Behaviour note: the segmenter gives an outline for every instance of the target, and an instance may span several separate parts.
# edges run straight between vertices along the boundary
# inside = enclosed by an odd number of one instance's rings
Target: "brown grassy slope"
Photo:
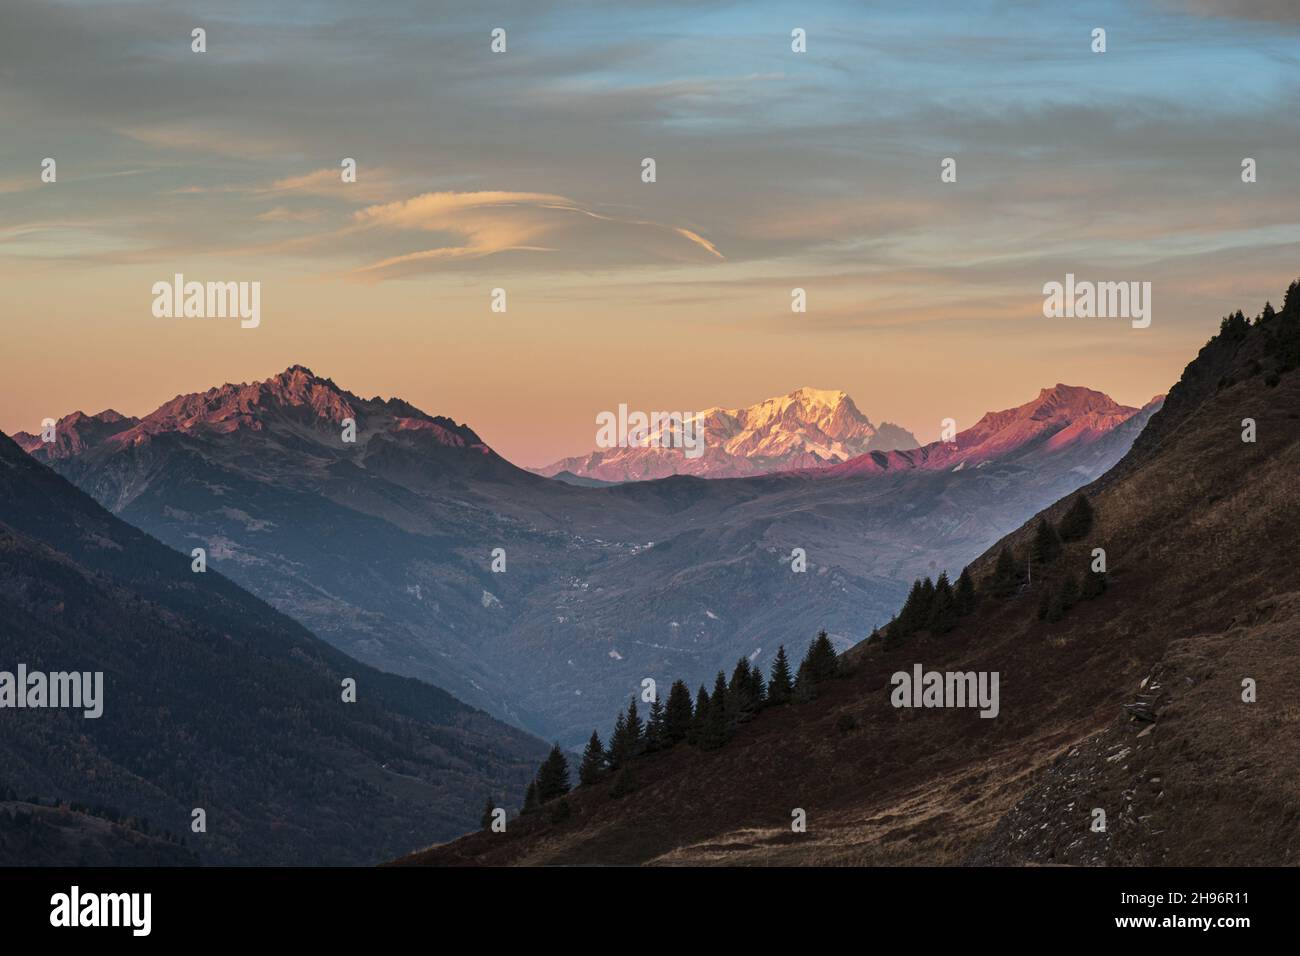
[[[1089,489],[1099,520],[1088,540],[1071,545],[1052,568],[1035,572],[1035,590],[1004,602],[988,601],[947,636],[916,636],[897,649],[861,645],[850,653],[854,670],[810,704],[771,708],[741,728],[726,748],[710,753],[683,746],[636,763],[636,792],[612,800],[607,783],[570,794],[567,820],[513,819],[506,834],[474,834],[403,860],[419,864],[855,864],[992,862],[1291,862],[1295,854],[1300,771],[1294,734],[1300,675],[1300,569],[1292,558],[1300,524],[1300,373],[1291,371],[1272,389],[1251,363],[1260,357],[1259,335],[1207,347],[1127,460]],[[896,710],[889,704],[890,675],[917,662],[938,670],[997,670],[1001,676],[1001,715],[986,721],[970,710]],[[1056,625],[1037,621],[1039,589],[1086,567],[1092,547],[1106,548],[1112,585],[1104,596],[1078,605]],[[1154,730],[1141,740],[1121,709],[1153,674],[1161,695]],[[1240,676],[1257,676],[1261,702],[1240,704]],[[1089,834],[1091,807],[1109,807],[1109,834]],[[1258,443],[1241,442],[1241,420],[1258,421]],[[808,833],[791,833],[791,809],[808,813]],[[1032,522],[1007,540],[1023,546]],[[855,729],[841,730],[844,714],[856,719]],[[1138,742],[1143,749],[1108,760]],[[988,568],[996,548],[977,565]]]

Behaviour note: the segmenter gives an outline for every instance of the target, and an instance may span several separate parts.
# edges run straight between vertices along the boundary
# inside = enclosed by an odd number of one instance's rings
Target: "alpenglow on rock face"
[[[684,454],[680,448],[660,447],[655,435],[650,435],[652,447],[600,448],[587,455],[563,459],[535,471],[548,477],[567,472],[573,476],[610,481],[647,480],[681,474],[712,478],[741,477],[844,462],[866,452],[917,448],[918,442],[909,431],[887,422],[874,426],[844,391],[805,388],[740,409],[709,408],[692,416],[701,420],[705,437],[705,452],[696,458]]]
[[[1048,453],[1071,450],[1086,457],[1088,448],[1099,443],[1143,412],[1142,422],[1160,407],[1164,396],[1157,396],[1141,409],[1121,405],[1102,392],[1082,387],[1059,384],[1042,390],[1034,400],[1014,408],[984,414],[973,426],[954,435],[951,441],[938,440],[916,450],[869,454],[820,470],[819,476],[836,477],[857,476],[899,470],[956,470],[981,467],[995,461],[1015,461]]]

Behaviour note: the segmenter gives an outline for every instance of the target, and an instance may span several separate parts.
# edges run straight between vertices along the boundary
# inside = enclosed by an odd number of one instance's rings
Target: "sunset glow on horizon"
[[[1297,107],[1296,18],[1201,0],[1099,4],[1084,13],[1006,3],[950,3],[947,15],[878,10],[837,21],[833,5],[806,13],[767,3],[664,17],[661,6],[492,4],[490,8],[227,3],[218,12],[188,3],[68,4],[8,3],[0,36],[0,275],[6,326],[0,361],[0,430],[10,434],[77,410],[144,415],[175,395],[270,377],[297,363],[361,396],[396,397],[468,425],[511,462],[533,467],[592,450],[598,413],[620,406],[687,410],[744,406],[806,386],[845,391],[873,422],[891,421],[932,442],[947,417],[966,428],[987,411],[1021,405],[1057,382],[1097,389],[1133,407],[1168,389],[1228,311],[1255,313],[1300,273],[1300,226],[1292,180],[1300,171],[1287,120]],[[1043,285],[1065,278],[1151,282],[1153,323],[1143,330],[1122,319],[1044,319]],[[154,317],[150,288],[179,274],[200,282],[260,282],[261,321]],[[508,30],[508,53],[490,52],[490,30]],[[807,30],[808,53],[791,53],[791,28]],[[1104,56],[1088,48],[1095,26],[1108,30]],[[190,30],[206,27],[207,52],[191,52]],[[1242,182],[1243,157],[1258,163],[1258,181]],[[792,289],[806,290],[807,312],[792,312]],[[956,158],[956,182],[940,180],[944,158]],[[491,311],[493,289],[506,290],[508,310]],[[57,160],[56,181],[41,181],[44,158]],[[655,181],[642,181],[644,158],[655,159]],[[347,158],[356,159],[356,182],[340,176]]]

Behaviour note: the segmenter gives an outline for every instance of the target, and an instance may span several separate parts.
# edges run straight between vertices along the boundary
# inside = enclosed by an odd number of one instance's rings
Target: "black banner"
[[[596,869],[282,869],[202,868],[186,869],[0,869],[0,913],[7,942],[35,936],[53,939],[75,933],[79,941],[158,941],[169,944],[279,940],[333,944],[352,939],[373,942],[393,932],[449,942],[448,932],[478,931],[528,942],[548,920],[582,921],[585,911],[602,926],[623,918],[653,934],[684,923],[718,927],[735,918],[758,919],[765,933],[820,933],[846,921],[866,937],[911,926],[926,942],[1037,939],[1047,930],[1059,939],[1184,940],[1193,934],[1230,945],[1241,934],[1261,929],[1279,932],[1290,923],[1282,911],[1293,895],[1297,873],[1288,869],[855,869]]]

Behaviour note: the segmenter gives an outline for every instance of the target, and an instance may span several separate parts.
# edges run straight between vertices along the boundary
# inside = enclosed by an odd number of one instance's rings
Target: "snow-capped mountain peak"
[[[784,395],[739,408],[711,407],[688,417],[688,422],[698,422],[704,433],[705,453],[695,458],[684,455],[678,447],[663,447],[656,432],[638,446],[595,450],[591,455],[565,459],[536,471],[549,477],[566,471],[575,476],[611,481],[643,480],[683,473],[705,477],[736,477],[839,463],[868,452],[918,447],[916,439],[902,428],[884,422],[878,429],[844,391],[803,387]]]

